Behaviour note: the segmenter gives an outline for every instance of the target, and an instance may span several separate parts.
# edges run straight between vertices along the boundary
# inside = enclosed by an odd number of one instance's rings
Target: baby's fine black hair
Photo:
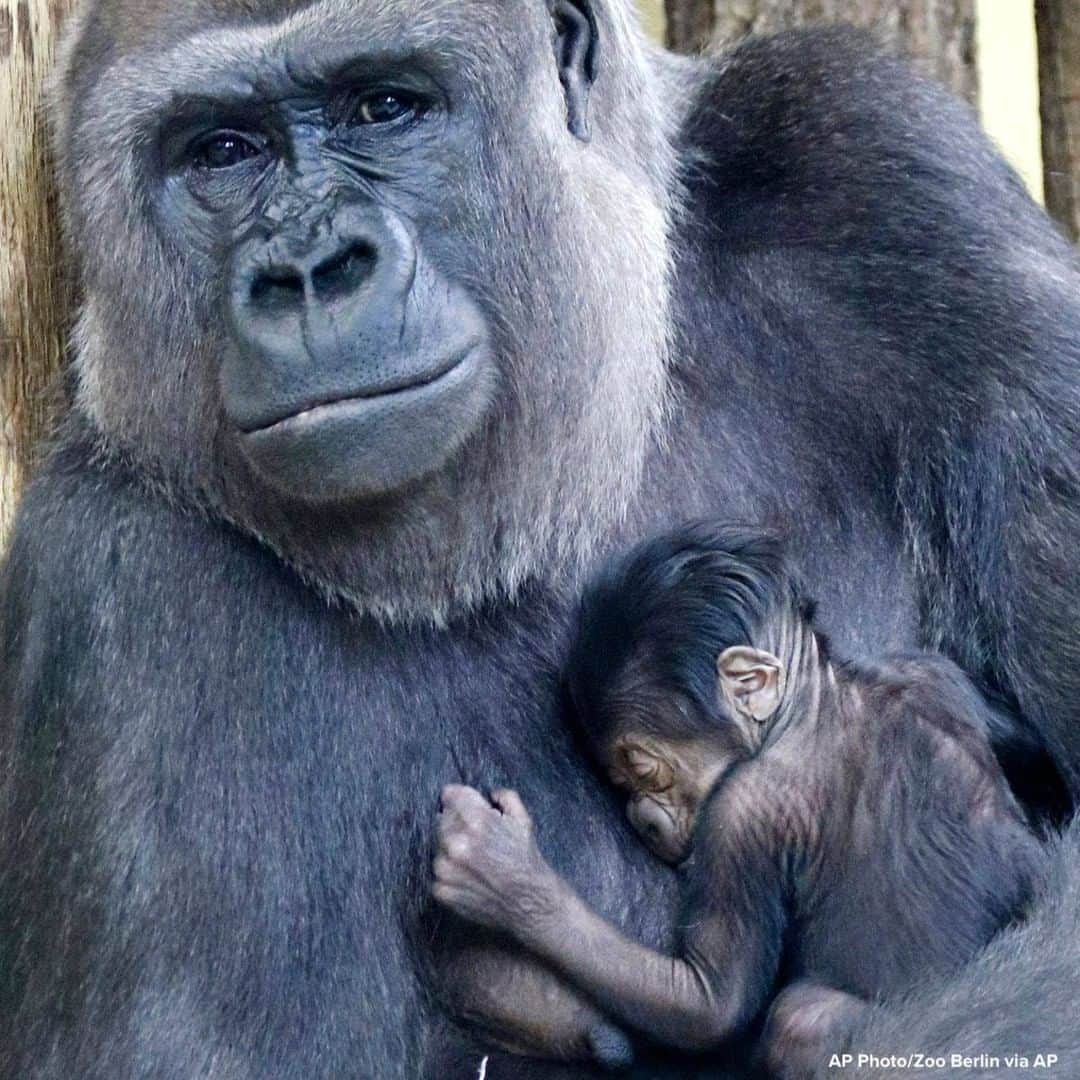
[[[757,528],[699,520],[647,541],[611,561],[587,587],[581,601],[576,630],[564,671],[564,693],[577,724],[593,747],[606,743],[614,717],[611,702],[631,664],[661,694],[683,695],[685,731],[664,734],[698,735],[718,722],[715,658],[728,647],[753,643],[756,629],[785,609],[810,624],[814,607],[786,562],[782,543],[773,533]]]

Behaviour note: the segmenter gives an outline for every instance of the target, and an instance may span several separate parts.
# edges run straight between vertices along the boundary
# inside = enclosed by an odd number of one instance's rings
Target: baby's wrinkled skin
[[[795,680],[781,678],[782,662],[770,652],[740,648],[738,656],[718,659],[721,698],[744,740],[744,753],[733,755],[731,738],[671,739],[622,727],[599,757],[612,782],[628,793],[628,818],[656,854],[679,867],[685,883],[680,954],[668,957],[629,939],[591,909],[545,860],[536,843],[530,815],[514,791],[481,792],[457,784],[444,788],[434,869],[433,897],[463,918],[506,935],[584,993],[611,1020],[652,1040],[688,1051],[710,1051],[741,1034],[771,1002],[760,1051],[773,1076],[808,1077],[843,1041],[870,1001],[972,956],[1026,900],[1037,872],[1038,846],[1013,800],[980,724],[977,697],[953,666],[936,658],[912,658],[868,672],[836,669],[806,641]],[[783,949],[792,977],[777,987]]]

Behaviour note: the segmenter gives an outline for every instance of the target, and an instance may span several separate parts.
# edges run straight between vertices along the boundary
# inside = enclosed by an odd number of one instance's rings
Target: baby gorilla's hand
[[[550,918],[557,908],[559,880],[540,853],[534,841],[532,821],[516,792],[496,789],[489,801],[473,788],[451,784],[442,791],[442,806],[437,825],[438,848],[434,863],[433,897],[456,913],[472,922],[526,939],[542,920]]]

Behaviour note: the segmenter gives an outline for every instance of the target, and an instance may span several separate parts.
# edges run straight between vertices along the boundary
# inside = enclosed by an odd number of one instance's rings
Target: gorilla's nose
[[[400,310],[412,278],[416,255],[411,238],[399,223],[391,223],[373,207],[348,207],[314,225],[279,226],[268,234],[258,235],[240,247],[233,261],[232,301],[234,326],[242,333],[258,337],[267,330],[280,336],[282,319],[301,317],[315,353],[323,353],[326,342],[317,341],[322,321],[339,337],[348,329],[341,320],[353,323],[356,331],[376,305],[384,311],[390,305]]]
[[[427,376],[431,358],[411,346],[408,298],[416,277],[417,253],[411,234],[399,220],[373,207],[346,207],[314,225],[281,223],[244,241],[234,254],[228,312],[236,352],[223,363],[222,378],[227,412],[244,431],[261,427],[301,410],[346,396],[373,396],[395,390]]]
[[[255,311],[264,310],[273,318],[281,309],[291,306],[315,305],[355,295],[375,276],[379,258],[378,250],[370,239],[365,237],[346,241],[328,255],[321,246],[306,258],[272,261],[265,267],[254,266],[248,285],[250,306]]]

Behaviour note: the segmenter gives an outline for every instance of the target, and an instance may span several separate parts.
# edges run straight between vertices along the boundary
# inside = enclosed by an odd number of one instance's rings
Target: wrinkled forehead
[[[105,74],[122,69],[127,81],[143,80],[148,89],[167,80],[173,94],[184,92],[186,81],[203,87],[216,78],[248,79],[273,68],[312,78],[359,55],[392,56],[422,51],[441,56],[449,63],[468,64],[495,41],[499,24],[514,28],[514,36],[523,36],[531,9],[542,10],[542,0],[149,0],[110,0],[90,5],[79,22],[66,64],[69,91],[79,100]]]

